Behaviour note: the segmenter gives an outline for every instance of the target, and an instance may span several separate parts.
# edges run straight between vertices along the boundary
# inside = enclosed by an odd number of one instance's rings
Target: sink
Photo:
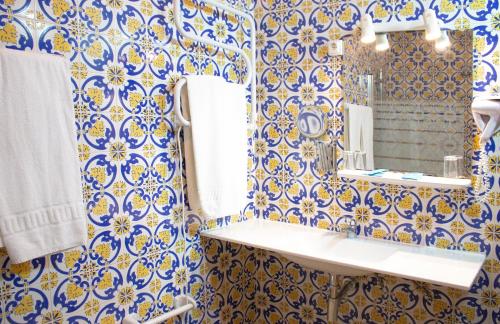
[[[313,228],[294,226],[288,230],[297,231],[299,233],[293,233],[294,240],[301,242],[301,246],[292,253],[282,252],[277,252],[284,257],[292,261],[312,270],[318,270],[336,275],[351,276],[357,276],[366,275],[373,272],[355,268],[341,264],[328,262],[328,260],[316,258],[306,253],[305,251],[319,249],[327,251],[333,248],[346,256],[354,252],[350,246],[348,246],[350,242],[345,233],[341,233],[322,230],[319,231]]]
[[[281,253],[281,255],[290,260],[312,270],[317,270],[338,275],[347,276],[361,276],[370,274],[371,272],[369,271],[357,269],[347,266],[338,265],[311,259],[291,254]]]
[[[404,244],[392,241],[362,238],[347,238],[345,234],[320,229],[307,226],[290,224],[281,222],[257,219],[250,220],[232,224],[226,227],[204,231],[200,234],[204,237],[241,244],[257,248],[276,252],[292,261],[311,269],[319,270],[337,275],[358,276],[373,273],[385,274],[465,290],[469,290],[476,278],[485,260],[485,254],[465,251],[455,251],[425,246]]]

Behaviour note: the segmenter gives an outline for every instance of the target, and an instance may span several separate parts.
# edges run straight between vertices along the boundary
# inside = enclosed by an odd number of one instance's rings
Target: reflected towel
[[[353,104],[348,104],[349,132],[349,151],[360,151],[366,153],[366,164],[364,167],[365,170],[374,170],[373,134],[373,112],[371,107]]]

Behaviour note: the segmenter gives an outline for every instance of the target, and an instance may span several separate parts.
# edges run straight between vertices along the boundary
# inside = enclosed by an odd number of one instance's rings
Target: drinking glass
[[[457,157],[452,155],[453,156],[445,156],[444,159],[444,177],[451,178],[456,178],[458,175],[458,164]]]
[[[455,155],[457,166],[457,176],[458,178],[462,178],[464,175],[464,160],[463,156],[457,155]]]
[[[344,168],[347,170],[351,170],[355,169],[355,156],[353,151],[344,151]]]
[[[354,157],[355,167],[357,170],[365,170],[366,166],[366,152],[359,151],[355,151],[354,153]]]

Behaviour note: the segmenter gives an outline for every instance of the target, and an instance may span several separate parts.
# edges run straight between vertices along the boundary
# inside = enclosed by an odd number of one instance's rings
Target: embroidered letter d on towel
[[[1,240],[14,264],[30,260],[34,258],[84,244],[86,240],[86,214],[83,205],[80,166],[78,156],[69,64],[63,57],[14,50],[0,49],[0,128],[2,132],[0,139],[0,230]]]

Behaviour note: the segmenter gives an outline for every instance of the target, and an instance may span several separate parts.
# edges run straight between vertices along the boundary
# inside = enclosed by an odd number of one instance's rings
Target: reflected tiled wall
[[[472,30],[457,30],[447,31],[452,46],[443,51],[437,51],[434,47],[434,43],[425,40],[424,31],[391,32],[387,35],[390,47],[387,51],[380,52],[374,50],[374,44],[364,45],[359,40],[359,28],[353,35],[344,38],[343,79],[342,78],[344,104],[355,103],[366,105],[369,95],[365,83],[360,82],[361,77],[373,74],[373,94],[372,103],[374,123],[373,139],[375,168],[383,168],[399,171],[415,171],[430,175],[443,176],[443,157],[447,155],[463,155],[467,170],[471,167],[472,143],[475,127],[470,108],[472,96],[473,46]]]
[[[333,224],[342,224],[346,219],[354,218],[360,223],[360,236],[446,248],[485,252],[488,258],[472,289],[468,292],[385,276],[380,278],[373,276],[363,277],[340,306],[340,318],[345,323],[500,323],[500,264],[499,260],[500,226],[500,206],[498,137],[485,145],[489,156],[489,167],[494,176],[491,183],[492,189],[486,204],[477,204],[470,190],[443,190],[378,184],[347,179],[337,180],[330,174],[318,174],[315,168],[315,150],[312,142],[299,136],[293,121],[301,104],[318,104],[327,112],[330,128],[324,140],[338,138],[342,141],[343,102],[340,78],[340,60],[326,56],[328,41],[352,32],[362,13],[372,13],[375,22],[415,20],[426,8],[434,9],[446,26],[453,28],[474,28],[474,89],[476,94],[498,92],[497,71],[500,61],[500,48],[497,44],[500,35],[498,1],[392,1],[278,0],[258,2],[254,12],[258,28],[258,58],[260,126],[256,142],[258,163],[255,173],[256,183],[255,201],[256,215],[262,218],[330,229]],[[302,268],[276,254],[256,251],[262,263],[257,272],[259,287],[254,303],[258,322],[281,322],[326,323],[326,300],[323,291],[328,279],[321,273]],[[478,136],[469,137],[476,162],[478,157]]]
[[[0,0],[0,42],[12,49],[64,54],[71,59],[73,97],[85,200],[88,216],[88,244],[83,247],[13,266],[4,251],[0,258],[0,323],[119,323],[128,312],[137,312],[144,320],[162,313],[173,307],[173,297],[183,292],[193,295],[198,300],[198,308],[186,317],[191,322],[214,322],[220,319],[230,320],[241,301],[227,285],[240,283],[242,268],[221,269],[222,259],[241,250],[224,246],[213,251],[210,245],[203,245],[197,233],[201,223],[199,217],[189,212],[187,218],[189,234],[185,241],[182,236],[181,175],[178,168],[179,154],[175,139],[175,120],[172,107],[172,87],[182,74],[216,74],[236,82],[244,77],[242,60],[229,53],[206,48],[179,37],[173,25],[172,1],[76,0]],[[246,48],[248,41],[241,21],[185,0],[184,14],[190,31]],[[208,224],[212,227],[239,220],[238,215],[216,219]],[[230,2],[234,5],[252,10],[252,3]]]

